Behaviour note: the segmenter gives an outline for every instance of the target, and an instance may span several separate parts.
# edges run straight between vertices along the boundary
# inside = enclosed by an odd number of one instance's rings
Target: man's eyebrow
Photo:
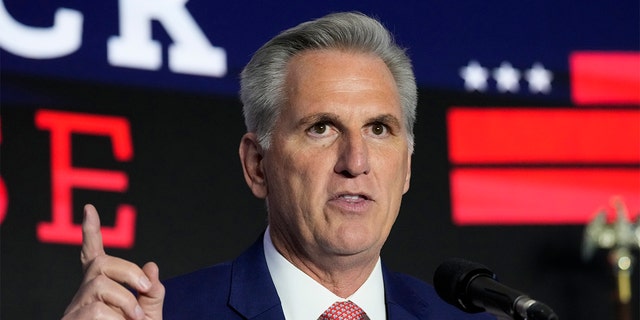
[[[401,124],[398,118],[395,116],[391,114],[384,114],[379,116],[371,118],[368,122],[369,123],[381,123],[394,128],[401,128]]]
[[[339,119],[340,118],[336,115],[331,113],[317,113],[301,118],[298,122],[298,126],[305,126],[305,127],[315,123],[329,122],[330,123],[337,123]]]

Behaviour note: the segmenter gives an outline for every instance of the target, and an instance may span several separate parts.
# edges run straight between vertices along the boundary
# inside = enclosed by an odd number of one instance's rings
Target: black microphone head
[[[479,276],[489,277],[495,279],[495,274],[483,265],[473,262],[458,258],[452,258],[442,263],[436,270],[434,274],[434,286],[437,293],[443,300],[451,304],[468,313],[475,313],[485,311],[485,309],[474,305],[471,300],[467,292],[468,286],[472,280]]]

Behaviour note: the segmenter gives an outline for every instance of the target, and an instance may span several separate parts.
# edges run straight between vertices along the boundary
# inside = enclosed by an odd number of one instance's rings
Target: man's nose
[[[368,146],[365,138],[359,132],[343,136],[340,142],[339,155],[334,170],[337,173],[350,177],[355,177],[362,174],[368,174],[370,170],[368,150]]]

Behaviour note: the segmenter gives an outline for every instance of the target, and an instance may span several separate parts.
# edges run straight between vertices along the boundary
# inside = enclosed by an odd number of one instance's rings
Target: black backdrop
[[[237,155],[237,145],[244,130],[239,101],[234,97],[186,94],[177,92],[99,85],[3,74],[2,82],[28,86],[40,101],[22,105],[2,105],[2,175],[10,198],[8,212],[2,224],[1,298],[3,319],[46,319],[60,316],[81,280],[78,246],[41,243],[36,238],[36,224],[51,220],[51,197],[49,132],[35,128],[34,114],[37,109],[48,109],[121,116],[130,121],[134,155],[131,162],[115,162],[108,138],[85,135],[73,135],[73,166],[120,170],[129,174],[129,190],[123,193],[115,193],[77,189],[73,191],[75,222],[80,223],[83,203],[91,202],[99,208],[104,225],[113,225],[116,203],[134,204],[138,213],[135,246],[130,250],[108,248],[108,253],[130,259],[139,264],[152,260],[160,265],[162,279],[232,258],[257,238],[265,227],[265,212],[263,203],[253,197],[244,183]],[[583,226],[453,226],[450,216],[445,110],[452,102],[497,105],[527,105],[528,101],[423,89],[420,93],[419,111],[411,188],[405,196],[400,216],[383,251],[383,259],[392,269],[412,274],[429,282],[439,262],[450,256],[459,256],[485,263],[498,273],[501,281],[551,305],[562,319],[614,319],[613,282],[604,254],[599,254],[589,263],[580,259]],[[636,269],[633,280],[635,293],[638,282]]]
[[[405,196],[400,215],[382,254],[386,264],[393,270],[409,273],[430,282],[437,264],[453,255],[485,263],[497,273],[501,281],[550,305],[564,319],[615,319],[614,282],[605,252],[599,251],[590,262],[580,257],[585,221],[554,225],[454,225],[452,221],[446,114],[452,106],[565,108],[638,111],[639,95],[632,96],[632,102],[575,106],[570,58],[574,53],[597,52],[613,63],[610,53],[625,52],[638,59],[640,8],[638,0],[590,1],[541,0],[537,1],[271,1],[267,2],[190,0],[184,7],[209,41],[227,51],[227,74],[219,78],[175,72],[168,67],[168,46],[175,41],[160,22],[151,20],[153,37],[162,45],[162,66],[154,71],[112,65],[108,61],[108,38],[122,34],[120,4],[136,1],[1,0],[0,22],[47,30],[54,22],[54,13],[63,7],[83,16],[80,47],[58,57],[34,58],[10,50],[8,44],[26,44],[26,38],[10,39],[6,30],[0,29],[0,317],[4,319],[48,319],[60,317],[81,281],[80,246],[42,241],[37,232],[39,223],[52,221],[51,132],[37,128],[34,115],[45,110],[112,116],[128,120],[134,153],[130,161],[116,161],[112,152],[112,142],[108,137],[83,134],[72,134],[72,166],[121,171],[128,176],[128,188],[123,193],[73,188],[73,220],[80,224],[83,203],[95,203],[105,226],[113,226],[118,203],[133,205],[137,212],[134,247],[127,249],[107,248],[107,252],[142,264],[151,259],[159,264],[163,279],[233,258],[260,235],[267,222],[263,203],[253,197],[244,182],[236,150],[244,128],[237,93],[239,72],[254,51],[277,31],[333,11],[358,10],[380,18],[392,31],[414,61],[420,92],[411,188]],[[459,71],[475,61],[487,69],[486,88],[470,94]],[[523,73],[537,63],[553,73],[548,93],[531,91]],[[492,71],[507,63],[522,72],[518,90],[502,92]],[[633,272],[633,317],[640,320],[638,267]],[[640,159],[622,164],[633,174],[638,174]],[[627,87],[640,89],[640,78],[631,76]],[[31,44],[33,52],[48,48],[42,43]],[[612,74],[622,70],[603,67]],[[596,201],[606,207],[607,198]]]

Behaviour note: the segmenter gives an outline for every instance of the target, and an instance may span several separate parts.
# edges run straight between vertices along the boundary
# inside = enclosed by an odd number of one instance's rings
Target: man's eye
[[[383,135],[387,133],[387,127],[384,125],[380,123],[376,123],[371,126],[371,132],[375,135]]]
[[[314,132],[312,133],[321,134],[325,132],[326,132],[327,128],[326,124],[322,123],[317,123],[319,124],[316,124],[310,129]]]
[[[309,130],[310,133],[316,135],[321,135],[325,134],[328,130],[328,125],[325,123],[317,123],[313,125]]]

